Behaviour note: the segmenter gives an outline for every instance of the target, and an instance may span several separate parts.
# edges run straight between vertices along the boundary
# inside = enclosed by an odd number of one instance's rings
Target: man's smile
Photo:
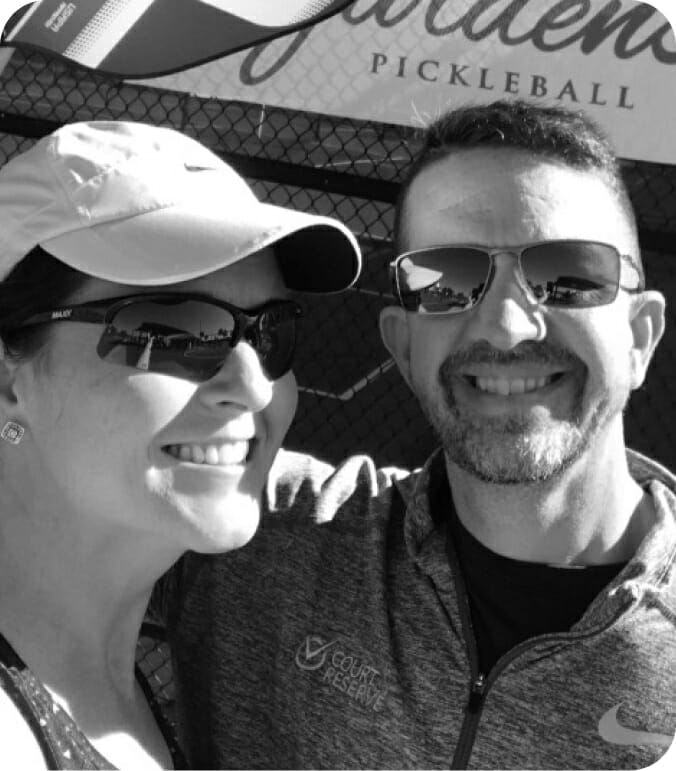
[[[528,393],[541,390],[561,378],[566,373],[562,372],[556,372],[545,374],[533,374],[523,375],[504,373],[490,375],[474,375],[468,374],[462,375],[472,387],[483,392],[503,396]]]
[[[583,386],[582,369],[578,367],[529,365],[500,366],[484,364],[473,367],[463,366],[460,372],[447,369],[442,373],[440,379],[451,405],[456,408],[480,416],[495,417],[515,412],[527,413],[542,408],[551,418],[569,420],[580,399]]]

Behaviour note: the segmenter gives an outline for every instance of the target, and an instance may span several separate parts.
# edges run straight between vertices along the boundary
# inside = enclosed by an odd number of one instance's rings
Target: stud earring
[[[0,432],[0,438],[12,444],[17,445],[20,443],[25,433],[25,428],[19,423],[12,421],[7,421]]]

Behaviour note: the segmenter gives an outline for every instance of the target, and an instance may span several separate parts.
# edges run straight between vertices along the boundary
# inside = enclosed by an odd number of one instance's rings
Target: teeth
[[[502,377],[498,378],[486,377],[475,377],[476,388],[479,390],[504,396],[529,392],[543,387],[553,381],[554,375],[538,377],[517,378],[509,379]]]
[[[245,462],[249,452],[249,442],[245,440],[228,442],[221,445],[176,444],[167,446],[165,450],[174,457],[186,462],[216,466],[221,465],[237,465]]]
[[[240,442],[236,443],[225,444],[220,447],[218,454],[218,462],[223,465],[242,463],[246,458],[248,454],[248,442]]]

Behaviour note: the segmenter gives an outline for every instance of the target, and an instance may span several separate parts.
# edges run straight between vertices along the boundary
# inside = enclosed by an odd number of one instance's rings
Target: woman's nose
[[[262,367],[259,356],[251,344],[241,340],[231,351],[218,372],[201,386],[202,400],[215,404],[234,403],[252,412],[258,412],[264,409],[272,399],[274,384],[267,376]]]

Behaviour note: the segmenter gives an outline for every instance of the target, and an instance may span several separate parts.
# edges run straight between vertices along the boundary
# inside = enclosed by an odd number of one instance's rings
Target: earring
[[[19,423],[12,421],[7,421],[0,432],[0,438],[12,444],[17,445],[21,442],[25,432],[25,428]]]

